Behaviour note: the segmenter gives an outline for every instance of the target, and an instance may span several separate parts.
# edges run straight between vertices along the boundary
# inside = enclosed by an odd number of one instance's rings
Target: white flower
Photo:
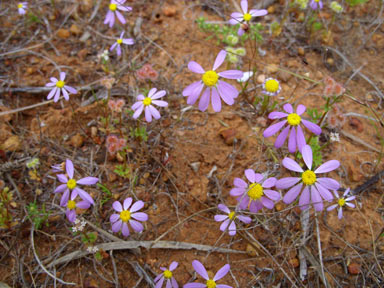
[[[243,77],[239,79],[236,80],[240,83],[245,82],[246,82],[252,77],[254,73],[251,71],[247,71],[249,72],[244,72],[243,75]]]
[[[331,142],[340,142],[340,140],[339,133],[335,132],[331,132],[330,134],[330,138]]]

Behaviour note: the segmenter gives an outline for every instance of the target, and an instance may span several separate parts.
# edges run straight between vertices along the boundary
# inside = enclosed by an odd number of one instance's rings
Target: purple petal
[[[291,127],[289,126],[287,126],[287,127],[283,129],[283,130],[278,136],[275,141],[274,145],[276,148],[280,148],[284,143],[288,135],[289,131]]]
[[[218,75],[224,78],[229,79],[241,79],[243,76],[243,72],[239,70],[226,70],[228,71],[219,72]]]
[[[224,277],[229,271],[230,270],[230,266],[231,265],[227,264],[223,266],[215,275],[213,279],[213,281],[217,281]]]
[[[221,110],[221,100],[216,88],[217,87],[213,87],[212,90],[211,104],[214,111],[216,112],[220,112]]]
[[[127,237],[127,235],[128,237],[130,233],[129,228],[126,222],[123,222],[122,227],[122,232],[123,236]]]
[[[298,177],[285,177],[287,178],[283,178],[276,181],[275,186],[278,189],[285,189],[291,187],[297,183],[302,179]]]
[[[334,204],[330,206],[327,208],[327,211],[330,211],[334,209],[338,206],[340,206],[338,204]]]
[[[259,173],[255,173],[255,182],[257,183],[261,183],[262,179],[263,181],[264,176],[263,175]]]
[[[73,180],[74,172],[74,168],[73,164],[71,160],[67,159],[66,162],[66,170],[67,174],[71,180],[72,178]]]
[[[216,288],[233,288],[233,287],[228,285],[222,284],[217,284]]]
[[[121,230],[122,222],[123,224],[122,220],[120,220],[118,221],[113,224],[112,225],[112,231],[115,232],[115,233],[120,231]]]
[[[176,269],[178,265],[178,262],[174,261],[170,264],[169,269],[171,271],[172,271]]]
[[[140,94],[135,98],[139,101],[141,101],[145,99],[144,95]]]
[[[163,273],[159,274],[154,280],[155,281],[153,282],[157,282],[156,285],[155,288],[161,288],[163,284],[164,280],[164,278]],[[160,281],[158,282],[157,281]]]
[[[240,197],[237,199],[240,203],[239,205],[240,209],[247,209],[250,199],[249,198],[247,195],[246,193],[244,197]]]
[[[279,192],[272,190],[266,189],[263,191],[265,195],[269,198],[274,201],[276,201],[280,200],[280,193],[277,193]]]
[[[331,160],[324,163],[320,166],[313,172],[318,173],[326,173],[332,171],[336,169],[340,166],[340,162],[336,160]]]
[[[159,112],[153,105],[149,105],[148,108],[152,115],[155,119],[160,119],[161,117],[160,113]]]
[[[170,288],[179,288],[179,287],[176,280],[174,280],[176,279],[172,277],[171,280],[173,287]]]
[[[306,110],[306,107],[303,105],[301,104],[297,106],[296,110],[296,114],[300,115],[299,116],[303,114]]]
[[[296,130],[294,126],[292,128],[291,126],[291,131],[289,136],[288,145],[288,149],[290,153],[294,153],[296,150]]]
[[[221,66],[221,65],[224,61],[227,53],[225,50],[221,50],[218,54],[216,58],[213,66],[213,70],[216,70],[217,68]]]
[[[188,98],[187,100],[187,104],[189,105],[193,105],[196,101],[200,95],[202,90],[203,90],[204,86],[200,80],[199,85],[191,94]]]
[[[92,204],[94,204],[94,200],[93,199],[87,192],[80,188],[76,187],[75,189],[74,187],[74,191],[76,191],[83,200],[87,201]]]
[[[124,23],[125,25],[126,21],[124,17],[120,12],[116,10],[115,12],[118,19],[123,25]]]
[[[190,61],[188,64],[188,69],[195,73],[202,74],[206,73],[205,72],[205,71],[198,63],[194,61]]]
[[[77,90],[74,88],[70,86],[65,85],[64,88],[70,92],[72,94],[77,94]]]
[[[120,202],[118,201],[116,201],[112,204],[112,208],[113,207],[115,211],[120,212],[124,211],[123,210],[123,208]]]
[[[60,93],[61,89],[58,88],[56,91],[54,98],[54,102],[58,102],[58,101],[60,97]]]
[[[204,288],[208,287],[204,284],[200,283],[190,283],[186,284],[182,287],[185,288]]]
[[[65,72],[60,72],[60,80],[63,81],[65,80],[66,74]]]
[[[122,39],[124,35],[125,31],[122,31],[119,37],[119,39]]]
[[[276,119],[280,119],[288,116],[288,114],[286,113],[274,111],[275,112],[271,112],[268,116],[268,118],[273,120]]]
[[[248,180],[252,183],[256,182],[256,180],[255,173],[253,169],[246,169],[245,171],[245,175]]]
[[[333,196],[331,192],[319,183],[315,183],[315,186],[317,190],[320,194],[323,199],[329,202],[333,200]]]
[[[143,106],[143,105],[142,101],[138,101],[134,103],[131,107],[132,110],[136,110],[137,109],[141,106]]]
[[[198,260],[194,260],[192,263],[192,265],[196,272],[206,280],[209,280],[209,277],[207,272],[205,268],[202,263],[201,264]]]
[[[148,93],[147,97],[148,97],[152,99],[153,99],[152,96],[156,93],[157,89],[158,88],[151,88]],[[164,89],[163,91],[165,92]],[[164,94],[165,96],[165,93]]]
[[[238,12],[233,12],[230,17],[232,18],[228,21],[229,24],[234,25],[241,23],[241,22],[243,19],[243,14]]]
[[[94,177],[87,177],[83,178],[77,181],[77,184],[84,185],[91,185],[96,184],[99,180],[98,178]]]
[[[210,95],[210,88],[206,88],[201,97],[199,103],[199,110],[203,112],[207,109],[209,105]]]
[[[255,9],[253,9],[249,11],[249,15],[250,14],[254,17],[258,17],[267,15],[268,13],[268,11],[264,9],[259,10]]]
[[[284,120],[279,122],[278,122],[270,126],[263,132],[263,136],[266,138],[270,137],[277,133],[285,124],[287,121],[288,120]]]
[[[183,96],[188,96],[192,94],[198,87],[203,86],[202,81],[198,81],[196,82],[195,82],[191,84],[184,89],[182,93]]]
[[[251,218],[247,216],[240,215],[236,217],[238,218],[236,219],[238,219],[243,222],[243,223],[248,224],[252,222],[252,219]]]
[[[215,214],[214,219],[216,222],[221,222],[229,218],[228,215],[216,215]]]
[[[238,187],[239,188],[247,188],[248,186],[246,182],[240,178],[235,178],[234,181],[234,186]]]
[[[303,159],[308,169],[311,170],[312,166],[312,162],[313,158],[312,151],[311,147],[309,145],[305,145],[307,146],[304,146],[301,152],[303,157]]]
[[[284,110],[288,113],[293,113],[293,108],[291,104],[290,103],[286,103],[283,107]]]
[[[233,105],[235,101],[234,100],[238,95],[238,91],[231,85],[223,81],[220,81],[219,79],[219,83],[217,86],[218,91],[220,96],[227,105]]]
[[[301,183],[293,187],[284,195],[283,200],[284,203],[289,204],[295,200],[300,192],[302,188],[303,184]]]
[[[246,192],[246,188],[232,188],[230,191],[230,195],[236,197],[241,195],[245,193]]]
[[[61,193],[65,191],[67,189],[68,189],[66,184],[62,184],[58,186],[54,191],[54,193]]]
[[[315,187],[316,186],[311,186],[311,200],[313,204],[316,211],[320,211],[323,210],[323,204],[322,199],[319,192]]]
[[[146,213],[140,212],[135,212],[137,213],[133,213],[132,212],[131,217],[139,221],[144,222],[148,220],[148,215]]]
[[[299,205],[301,210],[304,210],[308,209],[310,202],[310,197],[309,188],[308,186],[304,187],[304,188],[299,200]]]
[[[246,0],[242,0],[240,6],[241,4],[242,11],[245,13],[243,14],[248,13],[248,1]]]
[[[69,221],[73,223],[74,221],[75,223],[76,217],[76,212],[73,208],[73,210],[68,210],[66,211],[66,215]]]
[[[125,199],[123,203],[123,208],[124,210],[128,210],[132,203],[133,199],[130,197],[129,197]]]
[[[338,218],[341,219],[342,219],[343,215],[343,210],[341,206],[338,211]]]
[[[132,117],[135,119],[137,119],[141,114],[144,108],[144,106],[141,101],[140,105],[141,104],[137,109],[133,115]]]
[[[242,29],[240,25],[240,29],[239,27],[237,34],[238,32],[238,36],[242,36],[245,32],[246,31]]]
[[[340,187],[340,186],[339,182],[331,178],[328,178],[325,177],[321,178],[317,178],[317,182],[323,186],[328,189],[334,190],[338,190]]]
[[[263,208],[263,206],[261,202],[259,201],[251,201],[251,203],[249,209],[251,212],[256,213]]]
[[[303,131],[300,125],[296,127],[297,131],[297,145],[298,147],[300,152],[301,152],[303,148],[306,144],[306,142]]]
[[[347,207],[355,208],[355,205],[352,203],[345,203],[345,205],[349,206]]]
[[[58,88],[56,87],[54,87],[50,92],[47,97],[48,100],[52,98],[56,92]]]
[[[120,219],[120,215],[118,214],[112,214],[110,217],[110,222],[113,223],[119,220]]]
[[[85,201],[81,201],[77,203],[76,206],[77,207],[81,209],[88,209],[91,205],[89,202]]]
[[[131,220],[133,219],[129,220],[129,223],[133,229],[137,232],[140,232],[144,230],[144,229],[143,225],[139,222],[135,220]]]
[[[219,229],[224,232],[224,230],[225,232],[231,220],[228,218],[221,224]]]
[[[276,178],[272,177],[271,177],[267,179],[263,182],[262,187],[265,188],[270,188],[274,186],[277,180]]]
[[[125,38],[127,39],[123,39],[123,43],[127,45],[133,45],[135,43],[133,39],[129,38]]]
[[[65,90],[67,89],[62,88],[62,92],[65,99],[66,100],[68,101],[69,99],[69,95],[67,91]]]
[[[116,41],[110,48],[110,51],[113,51],[116,47],[118,44]]]
[[[151,113],[149,108],[148,107],[147,105],[144,109],[145,113],[145,118],[148,123],[150,123],[152,120],[152,113]]]
[[[229,208],[225,205],[223,204],[219,204],[218,207],[218,209],[225,213],[229,214],[231,212]]]
[[[316,124],[311,122],[304,119],[301,119],[301,121],[306,128],[307,128],[313,133],[317,135],[320,135],[322,131],[320,127]]]
[[[292,171],[299,172],[304,172],[303,170],[297,162],[290,158],[287,158],[287,157],[283,159],[282,163],[284,167]]]
[[[164,97],[166,95],[166,91],[165,90],[161,90],[151,96],[147,96],[149,97],[153,100],[154,100]]]
[[[269,199],[266,197],[261,197],[261,199],[260,199],[263,206],[269,209],[273,209],[274,205],[274,202]]]
[[[144,206],[144,202],[140,200],[136,202],[132,205],[132,206],[130,210],[131,213],[133,213],[143,208]]]
[[[122,55],[121,54],[121,46],[119,45],[117,45],[117,47],[116,51],[118,56]]]
[[[63,194],[60,201],[60,206],[61,206],[65,207],[67,204],[70,194],[70,192],[68,188]]]

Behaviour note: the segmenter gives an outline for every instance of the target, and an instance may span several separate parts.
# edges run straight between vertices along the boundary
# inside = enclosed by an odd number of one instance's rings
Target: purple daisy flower
[[[242,0],[241,2],[241,6],[243,13],[237,12],[232,13],[231,15],[231,19],[229,20],[229,24],[234,25],[239,24],[240,22],[241,25],[238,31],[238,35],[241,36],[243,35],[245,31],[249,28],[249,22],[251,21],[252,17],[264,16],[268,14],[268,11],[264,9],[259,10],[255,9],[250,9],[252,10],[248,11],[248,1],[246,0]]]
[[[327,208],[327,211],[330,211],[336,208],[337,207],[339,207],[338,212],[338,217],[340,220],[343,216],[343,207],[346,206],[353,208],[355,208],[355,205],[352,203],[348,203],[350,202],[354,200],[355,200],[356,197],[354,196],[348,196],[349,192],[350,192],[350,188],[347,188],[342,197],[340,198],[336,190],[335,189],[334,193],[337,199],[338,197],[337,204],[334,204]]]
[[[136,119],[140,116],[144,109],[145,111],[145,118],[147,122],[151,122],[153,117],[158,120],[161,116],[159,112],[152,104],[154,104],[161,107],[167,107],[168,105],[169,104],[165,101],[160,100],[156,100],[164,96],[165,96],[166,92],[165,90],[161,90],[157,92],[157,88],[152,88],[148,93],[148,97],[145,97],[141,94],[137,96],[137,102],[133,104],[131,108],[135,111],[132,118]]]
[[[316,174],[329,172],[335,170],[340,166],[340,162],[336,160],[331,160],[326,162],[319,166],[316,170],[312,171],[312,160],[313,158],[311,146],[307,145],[302,150],[302,154],[304,162],[308,169],[304,171],[297,162],[287,157],[283,159],[282,163],[285,168],[295,172],[302,173],[300,177],[290,177],[279,179],[276,183],[276,188],[281,189],[285,189],[290,188],[283,198],[284,203],[289,204],[293,202],[298,196],[301,191],[302,191],[299,201],[299,205],[302,210],[306,210],[311,202],[314,206],[316,211],[321,211],[323,208],[323,199],[329,202],[333,200],[333,196],[329,189],[333,190],[337,190],[340,186],[339,182],[331,178],[317,178]]]
[[[175,262],[175,261],[170,264],[169,269],[167,269],[164,267],[160,267],[160,268],[163,272],[157,275],[155,279],[154,278],[154,282],[157,282],[155,288],[161,288],[163,284],[164,280],[166,280],[166,288],[177,288],[179,287],[173,275],[172,271],[176,269],[178,265],[178,262]]]
[[[112,46],[110,47],[110,51],[113,51],[116,47],[117,55],[120,56],[121,54],[121,44],[132,45],[134,44],[134,40],[130,38],[123,38],[125,32],[123,31],[120,36]]]
[[[217,73],[215,70],[221,66],[225,59],[227,52],[222,49],[217,56],[213,66],[212,70],[206,71],[195,61],[190,61],[188,65],[188,69],[195,73],[202,74],[202,80],[195,82],[191,84],[183,90],[183,96],[188,96],[187,104],[192,105],[196,102],[202,91],[205,85],[207,87],[204,92],[203,92],[199,102],[199,110],[204,111],[208,108],[211,94],[212,94],[211,103],[212,107],[215,112],[221,111],[221,103],[220,96],[227,105],[234,105],[234,100],[238,95],[239,93],[235,87],[223,81],[219,80],[219,76],[228,79],[239,79],[243,77],[243,72],[238,70],[229,70]]]
[[[123,236],[127,237],[130,233],[129,229],[128,222],[132,228],[137,232],[141,232],[144,228],[142,224],[138,221],[148,221],[148,214],[141,212],[136,212],[144,207],[144,202],[140,200],[136,202],[131,206],[133,201],[131,197],[125,199],[122,206],[120,202],[116,200],[113,204],[113,207],[116,212],[119,212],[119,214],[112,214],[110,217],[110,221],[112,225],[112,231],[116,233],[117,232],[122,231]]]
[[[78,187],[78,184],[83,185],[92,185],[98,183],[99,179],[95,177],[86,177],[79,180],[73,179],[74,173],[74,168],[73,164],[71,160],[67,159],[65,164],[66,174],[58,174],[57,177],[60,182],[65,184],[60,185],[55,189],[54,193],[63,193],[60,203],[61,206],[66,206],[70,195],[70,191],[72,191],[71,199],[75,199],[78,194],[83,200],[84,200],[90,203],[90,204],[94,204],[94,200],[92,198],[87,192],[82,189]],[[69,178],[68,180],[67,175]]]
[[[237,219],[246,224],[248,224],[252,221],[250,217],[241,215],[235,215],[235,211],[230,211],[230,210],[227,206],[223,204],[219,204],[217,208],[228,215],[215,215],[214,217],[215,221],[220,222],[224,221],[223,222],[220,227],[221,231],[225,232],[229,224],[229,226],[228,231],[230,236],[234,236],[236,233],[236,228],[235,219]]]
[[[28,3],[26,2],[21,2],[20,4],[19,2],[17,6],[19,15],[25,15],[26,13]]]
[[[228,273],[230,269],[230,265],[228,264],[224,265],[215,275],[212,280],[210,279],[206,270],[202,263],[197,260],[192,261],[192,265],[196,272],[207,281],[206,282],[205,284],[199,283],[189,283],[184,285],[183,288],[205,288],[203,287],[212,288],[232,288],[232,286],[230,286],[222,284],[216,284],[216,281],[220,280],[222,278]]]
[[[66,214],[67,219],[71,222],[75,222],[77,216],[76,212],[76,208],[84,209],[88,209],[91,205],[88,201],[84,201],[76,202],[75,199],[78,196],[74,194],[76,193],[72,193],[70,200],[68,200],[66,205],[62,205],[67,207]]]
[[[317,9],[321,10],[323,8],[323,4],[321,0],[311,0],[310,5],[311,9],[314,10],[319,10]]]
[[[300,152],[306,144],[306,142],[302,127],[300,125],[301,123],[314,134],[320,135],[322,130],[317,124],[311,122],[304,119],[300,116],[305,112],[306,108],[305,106],[301,104],[297,106],[296,113],[293,112],[293,108],[291,104],[288,103],[283,106],[283,109],[288,113],[279,112],[275,111],[270,113],[268,116],[269,119],[276,119],[287,118],[287,119],[276,123],[270,126],[264,131],[263,136],[267,138],[274,135],[288,123],[288,126],[283,129],[283,130],[276,139],[274,146],[278,148],[282,147],[289,133],[288,148],[289,152],[294,153],[298,148]]]
[[[47,87],[51,87],[55,86],[50,92],[47,97],[48,100],[54,97],[54,102],[56,102],[59,100],[61,92],[66,100],[68,101],[69,99],[69,93],[74,94],[78,93],[76,89],[70,86],[65,85],[64,79],[65,81],[66,73],[64,72],[60,72],[60,80],[54,77],[49,78],[52,82],[46,84],[45,86]]]
[[[255,213],[262,209],[263,206],[269,209],[273,209],[274,205],[274,201],[278,201],[280,198],[280,194],[276,191],[269,189],[275,186],[276,178],[272,177],[268,178],[263,181],[264,178],[262,174],[256,173],[251,169],[245,169],[245,175],[248,180],[251,184],[249,185],[243,180],[239,178],[234,178],[234,184],[235,188],[231,189],[230,194],[231,196],[238,197],[237,199],[240,203],[239,207],[242,209],[247,209],[248,207],[251,212]]]
[[[123,6],[123,4],[127,1],[125,0],[111,0],[110,4],[109,5],[109,9],[107,13],[106,17],[104,21],[104,24],[109,24],[110,29],[114,25],[115,21],[115,14],[119,21],[124,25],[126,21],[124,17],[118,10],[124,11],[127,12],[132,11],[132,8],[128,6]]]

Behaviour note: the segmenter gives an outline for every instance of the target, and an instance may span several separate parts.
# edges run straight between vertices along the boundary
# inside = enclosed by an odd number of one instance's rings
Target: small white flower
[[[252,77],[254,73],[251,71],[247,71],[249,72],[244,72],[243,75],[243,77],[239,79],[236,80],[240,83],[245,82],[246,82]]]
[[[330,135],[330,141],[333,142],[340,142],[340,140],[339,133],[335,132],[331,132]]]

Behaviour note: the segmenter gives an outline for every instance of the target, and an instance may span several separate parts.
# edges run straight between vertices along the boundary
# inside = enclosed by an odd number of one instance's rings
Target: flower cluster
[[[66,174],[57,174],[58,179],[62,184],[55,189],[54,193],[63,193],[60,201],[60,205],[67,208],[66,213],[67,218],[70,222],[74,222],[76,219],[76,208],[84,209],[88,209],[94,202],[93,198],[85,191],[77,185],[93,185],[97,183],[99,179],[95,177],[86,177],[79,180],[74,179],[74,168],[73,164],[71,160],[67,159],[65,165]],[[81,196],[80,197],[82,201],[76,201],[77,196]]]
[[[108,102],[108,106],[112,112],[119,113],[123,112],[122,111],[123,106],[125,105],[125,101],[123,99],[120,99],[116,100],[109,100]]]
[[[326,77],[324,80],[324,86],[325,84],[324,92],[324,96],[328,97],[333,96],[339,96],[345,93],[345,89],[341,84],[336,82],[332,77]]]
[[[113,155],[119,151],[121,151],[126,147],[127,143],[126,139],[122,138],[119,138],[115,135],[109,135],[106,140],[107,149],[109,153]]]
[[[142,80],[146,80],[148,79],[152,81],[156,81],[158,77],[158,72],[154,69],[153,69],[152,65],[148,64],[143,65],[140,69],[136,71],[136,76],[137,74],[138,79]]]

